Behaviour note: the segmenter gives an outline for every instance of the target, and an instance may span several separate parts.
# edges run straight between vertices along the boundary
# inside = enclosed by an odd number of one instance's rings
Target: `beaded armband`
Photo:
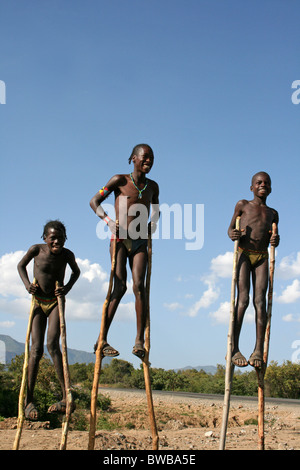
[[[104,221],[108,226],[109,221],[113,220],[108,216],[107,216],[103,219]]]
[[[99,190],[100,195],[102,196],[106,196],[109,191],[107,187],[103,187],[103,188]]]

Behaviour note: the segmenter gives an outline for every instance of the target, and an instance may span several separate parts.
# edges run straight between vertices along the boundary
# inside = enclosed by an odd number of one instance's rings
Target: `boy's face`
[[[58,254],[62,251],[65,241],[65,237],[62,231],[52,228],[50,228],[47,233],[46,237],[44,239],[45,242],[48,246],[50,251],[54,254]]]
[[[152,151],[147,147],[143,147],[134,155],[132,160],[134,164],[136,169],[144,173],[149,173],[153,165],[154,161],[154,159]]]
[[[253,178],[252,184],[250,189],[253,191],[254,195],[261,198],[266,198],[271,192],[271,183],[269,175],[265,173],[256,174]]]

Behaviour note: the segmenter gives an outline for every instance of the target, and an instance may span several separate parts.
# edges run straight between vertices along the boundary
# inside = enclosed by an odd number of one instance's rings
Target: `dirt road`
[[[154,392],[153,397],[157,425],[159,433],[159,450],[218,450],[221,425],[223,404],[221,400],[201,399],[172,395],[161,395]],[[100,412],[102,420],[102,429],[96,431],[95,450],[152,450],[152,441],[148,418],[146,398],[144,393],[110,390],[106,392],[101,391],[111,397],[111,410],[104,412]],[[300,407],[282,403],[277,405],[267,403],[265,413],[265,450],[300,450]],[[257,450],[257,402],[244,402],[242,396],[240,400],[232,402],[230,411],[226,445],[227,450]],[[47,423],[30,423],[26,422],[23,429],[20,445],[20,450],[58,450],[61,436],[61,429],[47,429]],[[16,432],[16,418],[11,418],[0,422],[0,450],[11,450]],[[81,431],[69,430],[67,450],[87,450],[88,440],[88,431]]]

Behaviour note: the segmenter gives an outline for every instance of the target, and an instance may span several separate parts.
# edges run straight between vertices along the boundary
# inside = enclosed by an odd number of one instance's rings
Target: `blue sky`
[[[160,202],[169,206],[186,204],[195,211],[197,205],[204,205],[204,233],[204,244],[200,250],[186,250],[186,239],[153,240],[153,263],[151,285],[151,364],[166,369],[188,366],[225,364],[228,324],[233,244],[226,233],[236,203],[240,198],[251,199],[250,182],[253,174],[264,169],[271,175],[273,189],[267,203],[279,211],[281,243],[276,252],[275,288],[269,360],[297,360],[300,347],[300,252],[298,240],[300,117],[300,105],[292,103],[292,82],[300,80],[299,55],[299,3],[294,1],[140,0],[82,1],[11,0],[2,2],[0,15],[1,57],[0,79],[6,84],[6,104],[0,104],[1,144],[0,332],[24,343],[30,300],[16,272],[16,266],[23,253],[34,243],[40,243],[43,225],[50,219],[59,218],[66,224],[68,238],[66,246],[74,252],[83,274],[68,296],[66,310],[68,347],[91,351],[100,330],[101,313],[110,267],[107,240],[100,240],[96,234],[98,219],[89,207],[89,200],[114,174],[131,172],[128,158],[135,143],[146,142],[154,149],[155,162],[150,177],[160,185]],[[109,342],[121,352],[120,358],[139,366],[131,352],[136,332],[131,279],[129,274],[129,288],[111,328]],[[255,341],[254,310],[250,308],[241,335],[241,349],[246,356],[251,354]]]

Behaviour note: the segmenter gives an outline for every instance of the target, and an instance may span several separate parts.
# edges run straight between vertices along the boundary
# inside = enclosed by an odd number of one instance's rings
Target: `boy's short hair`
[[[45,239],[47,235],[50,228],[61,231],[64,235],[65,239],[67,239],[66,230],[65,226],[61,221],[57,220],[51,220],[47,222],[44,227],[43,230],[42,238]]]
[[[251,180],[251,184],[253,185],[254,179],[255,178],[259,175],[262,174],[266,175],[268,178],[271,184],[271,178],[269,174],[264,171],[260,171],[256,173],[255,173],[252,178]]]
[[[152,148],[147,144],[137,144],[133,149],[130,156],[128,161],[129,163],[130,164],[132,160],[132,157],[138,153],[140,149],[147,147],[151,152],[153,157],[154,155]]]

